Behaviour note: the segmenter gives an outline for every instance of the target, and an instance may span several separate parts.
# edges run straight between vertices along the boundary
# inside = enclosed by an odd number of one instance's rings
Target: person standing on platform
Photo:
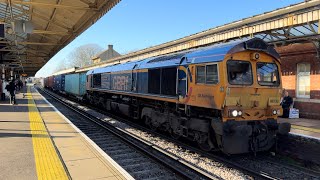
[[[285,94],[281,102],[281,103],[283,110],[283,116],[281,117],[286,118],[288,118],[289,117],[290,107],[293,103],[293,98],[289,96],[289,95],[288,91],[285,91]]]
[[[6,86],[6,90],[10,93],[10,104],[16,104],[15,93],[16,88],[15,83],[15,81],[13,80]]]
[[[20,80],[18,80],[18,85],[19,91],[22,89],[23,85],[22,81]]]

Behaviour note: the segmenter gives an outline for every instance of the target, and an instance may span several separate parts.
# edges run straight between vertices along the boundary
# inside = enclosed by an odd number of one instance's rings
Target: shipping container
[[[44,78],[44,87],[47,88],[48,88],[48,77]]]
[[[49,78],[48,76],[48,82],[47,85],[48,83],[48,88],[51,89],[53,89],[54,83],[54,76],[50,76]]]
[[[54,77],[54,81],[53,90],[55,91],[64,92],[65,86],[65,75],[61,74],[62,75],[57,75]]]
[[[78,97],[82,97],[86,92],[86,74],[84,73],[78,73],[74,74],[71,74],[65,75],[65,92],[73,95]]]

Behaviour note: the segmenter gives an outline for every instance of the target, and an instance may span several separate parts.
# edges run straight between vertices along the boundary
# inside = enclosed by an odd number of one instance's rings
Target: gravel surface
[[[289,134],[289,136],[280,136],[279,139],[278,143],[279,147],[278,149],[281,154],[284,155],[301,162],[305,166],[312,169],[317,170],[320,172],[320,141],[318,140],[307,138],[300,136]]]
[[[252,179],[249,177],[237,170],[229,168],[219,162],[203,157],[199,154],[191,152],[180,147],[175,144],[149,133],[139,130],[128,125],[111,118],[98,112],[92,110],[86,107],[80,107],[92,112],[91,113],[98,117],[102,120],[111,124],[114,126],[127,131],[167,151],[196,166],[200,167],[206,171],[215,175],[223,179]],[[294,168],[291,168],[276,162],[277,158],[274,159],[275,162],[253,157],[252,155],[236,155],[228,158],[230,160],[251,169],[256,169],[257,171],[272,177],[277,177],[281,179],[319,179],[319,176],[314,175],[302,172]],[[312,145],[317,145],[317,143],[313,141]],[[311,140],[304,140],[305,143]]]
[[[111,118],[105,115],[95,111],[83,106],[77,104],[77,103],[67,100],[65,100],[74,105],[96,117],[118,128],[126,131],[137,136],[150,143],[180,158],[189,163],[201,168],[212,175],[217,177],[217,179],[227,179],[234,180],[251,179],[241,172],[237,170],[227,167],[223,164],[214,160],[203,157],[196,153],[191,152],[180,147],[173,143],[167,141],[154,135],[147,132],[142,131],[132,127],[131,126]]]

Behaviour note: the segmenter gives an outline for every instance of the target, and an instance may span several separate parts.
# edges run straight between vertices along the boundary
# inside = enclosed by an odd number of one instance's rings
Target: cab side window
[[[197,66],[196,69],[196,83],[209,84],[217,84],[219,80],[218,79],[218,73],[217,64],[213,64],[211,65],[201,66]]]
[[[215,65],[207,65],[206,68],[206,84],[217,84],[218,82],[218,75],[217,64],[213,64]]]
[[[206,81],[205,76],[205,66],[197,66],[196,71],[196,83],[205,83],[205,79]]]

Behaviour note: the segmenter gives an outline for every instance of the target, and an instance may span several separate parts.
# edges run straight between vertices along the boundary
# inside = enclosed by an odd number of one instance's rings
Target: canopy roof
[[[7,66],[18,67],[22,73],[26,73],[30,76],[34,75],[43,65],[61,49],[73,40],[116,5],[121,0],[31,0],[0,0],[0,31],[4,25],[5,33],[5,37],[0,37],[0,64],[4,64]],[[22,22],[23,28],[19,28]]]

